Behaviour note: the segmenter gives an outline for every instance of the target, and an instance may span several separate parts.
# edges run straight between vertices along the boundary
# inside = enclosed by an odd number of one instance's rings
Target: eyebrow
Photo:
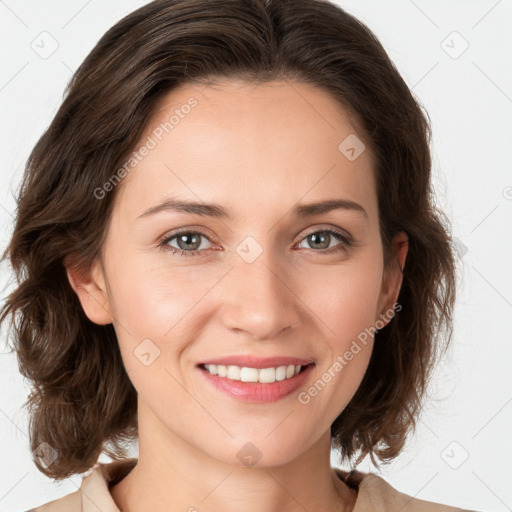
[[[194,214],[214,218],[227,219],[231,219],[232,217],[228,210],[217,204],[211,204],[200,202],[178,200],[173,198],[167,198],[163,202],[144,211],[138,218],[146,218],[164,211],[168,211]],[[360,204],[348,199],[332,199],[305,204],[296,205],[292,210],[292,215],[300,218],[326,213],[338,209],[359,212],[368,220],[368,215],[365,209]]]

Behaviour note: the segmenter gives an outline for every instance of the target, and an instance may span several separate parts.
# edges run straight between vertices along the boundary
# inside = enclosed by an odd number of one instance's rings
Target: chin
[[[207,453],[213,458],[228,465],[234,466],[239,468],[248,467],[279,467],[290,463],[302,454],[303,450],[299,449],[301,444],[288,437],[285,441],[281,438],[272,440],[266,439],[263,435],[261,440],[255,439],[252,440],[245,435],[236,439],[231,439],[220,448],[213,453],[208,449]]]

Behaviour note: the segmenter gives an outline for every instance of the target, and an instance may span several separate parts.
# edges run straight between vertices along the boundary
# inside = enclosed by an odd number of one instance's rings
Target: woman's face
[[[250,459],[266,466],[284,464],[308,450],[321,438],[355,393],[366,371],[373,344],[373,328],[383,314],[388,320],[400,286],[400,270],[384,272],[375,179],[370,156],[343,111],[326,92],[303,83],[275,82],[259,85],[226,81],[213,86],[187,85],[171,92],[155,113],[136,149],[141,159],[121,182],[103,251],[103,264],[97,261],[85,292],[75,288],[90,319],[101,324],[113,322],[125,366],[139,397],[139,427],[157,439],[161,450],[163,439],[179,440],[218,460],[240,465]],[[227,367],[227,377],[209,374],[202,365],[213,362]],[[310,206],[327,201],[340,202],[336,208]],[[307,367],[294,377],[294,365]],[[201,203],[187,209],[185,203]],[[403,266],[405,251],[399,255]]]

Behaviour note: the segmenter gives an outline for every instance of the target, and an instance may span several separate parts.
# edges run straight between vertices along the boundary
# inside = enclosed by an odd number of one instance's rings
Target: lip
[[[197,366],[209,364],[223,365],[227,366],[232,365],[242,367],[246,367],[259,369],[263,368],[284,366],[293,365],[298,365],[305,366],[314,362],[310,359],[308,360],[295,357],[280,356],[268,357],[260,357],[249,355],[232,355],[219,358],[211,359],[200,362]]]
[[[259,404],[273,402],[280,400],[294,392],[304,384],[313,370],[315,364],[307,364],[301,372],[293,377],[282,381],[276,381],[273,383],[264,383],[244,382],[230,379],[211,374],[205,369],[198,365],[198,369],[205,379],[211,385],[217,390],[235,399],[243,402]],[[217,364],[213,362],[205,364]],[[278,360],[282,361],[285,359],[281,358]],[[221,360],[226,362],[226,359]]]

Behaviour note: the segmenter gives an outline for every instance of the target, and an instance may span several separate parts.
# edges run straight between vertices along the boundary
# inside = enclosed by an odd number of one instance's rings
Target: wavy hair
[[[85,273],[99,253],[104,242],[118,186],[99,200],[94,193],[108,182],[133,151],[160,99],[176,87],[188,83],[211,83],[226,78],[258,83],[275,80],[297,80],[323,89],[346,110],[372,154],[377,185],[380,231],[386,265],[397,264],[390,246],[394,233],[406,231],[409,246],[398,303],[402,306],[390,323],[377,332],[369,365],[357,392],[331,426],[331,445],[340,451],[341,461],[370,456],[374,465],[392,460],[402,451],[409,432],[415,429],[433,367],[451,339],[455,290],[455,261],[447,217],[436,206],[431,182],[430,123],[427,113],[414,97],[375,35],[360,20],[326,0],[155,0],[131,13],[109,28],[76,71],[66,89],[61,106],[29,156],[18,193],[14,231],[2,259],[9,258],[18,283],[1,308],[0,323],[10,316],[10,336],[21,374],[31,382],[31,392],[26,403],[30,413],[30,440],[32,451],[45,442],[59,454],[49,466],[33,458],[41,473],[60,480],[89,469],[102,452],[117,460],[127,456],[126,442],[137,438],[137,394],[124,368],[113,325],[99,326],[88,320],[67,278],[64,258],[72,258],[73,266]]]

